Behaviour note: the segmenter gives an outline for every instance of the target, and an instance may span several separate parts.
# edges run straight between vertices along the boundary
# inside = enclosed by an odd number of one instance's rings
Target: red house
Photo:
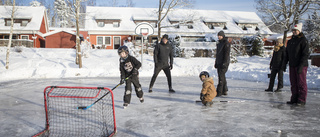
[[[13,27],[12,46],[25,45],[23,46],[39,48],[41,47],[45,47],[45,41],[42,35],[48,32],[49,31],[46,11],[45,7],[41,6],[40,7],[22,6],[15,6],[15,14],[13,22],[12,23],[11,20],[11,16],[12,6],[0,6],[0,46],[6,45],[8,41],[10,32],[11,24],[13,23]]]
[[[76,32],[72,30],[56,30],[49,32],[43,35],[43,36],[45,39],[45,48],[75,48],[76,44]],[[80,31],[80,39],[83,40],[87,37],[87,32],[85,31]]]

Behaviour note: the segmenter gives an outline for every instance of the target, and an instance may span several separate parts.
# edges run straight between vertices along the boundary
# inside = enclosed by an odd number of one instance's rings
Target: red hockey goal
[[[46,121],[45,130],[35,135],[34,137],[51,136],[70,136],[79,137],[83,136],[90,137],[102,136],[107,137],[113,136],[116,132],[116,125],[115,118],[114,103],[113,92],[109,88],[101,87],[76,87],[54,86],[47,86],[44,91],[44,101]],[[87,106],[91,104],[101,97],[106,94],[108,94],[100,100],[90,108],[86,110],[78,109],[79,106]]]

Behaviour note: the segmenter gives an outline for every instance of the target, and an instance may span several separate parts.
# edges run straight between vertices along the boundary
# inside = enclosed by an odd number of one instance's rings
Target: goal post
[[[75,136],[79,137],[83,136],[99,136],[108,137],[113,136],[116,132],[116,126],[114,106],[114,101],[113,92],[109,88],[103,87],[77,87],[55,86],[49,86],[44,89],[44,102],[46,122],[45,126],[45,130],[33,136],[35,137],[52,136]],[[104,95],[106,95],[88,110],[78,109],[79,106],[86,106],[91,104]]]

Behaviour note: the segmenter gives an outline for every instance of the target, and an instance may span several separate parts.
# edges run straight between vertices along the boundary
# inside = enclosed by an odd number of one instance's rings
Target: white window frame
[[[22,37],[26,36],[28,41],[29,39],[29,35],[22,35],[21,34],[20,39],[24,39]]]
[[[11,26],[11,20],[7,20],[6,25],[7,26]]]
[[[113,49],[115,46],[115,37],[119,37],[120,39],[119,38],[120,45],[121,47],[121,36],[113,36]]]
[[[118,22],[113,22],[113,27],[120,27],[120,23]]]
[[[97,45],[103,46],[101,45],[110,46],[111,46],[111,42],[112,38],[111,36],[97,36],[96,39]],[[106,44],[105,38],[108,37],[110,38],[110,43],[108,44]],[[98,41],[99,38],[102,38],[102,44],[99,44]]]
[[[28,23],[30,23],[26,20],[22,20],[21,25],[22,26],[27,26]]]
[[[105,25],[105,23],[103,22],[99,22],[97,23],[98,27],[104,27]]]

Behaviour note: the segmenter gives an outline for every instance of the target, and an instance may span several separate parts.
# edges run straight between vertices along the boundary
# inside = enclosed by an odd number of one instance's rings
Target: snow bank
[[[116,50],[109,50],[91,49],[87,51],[91,55],[88,57],[83,59],[83,67],[79,69],[78,65],[75,64],[75,49],[47,49],[23,48],[22,52],[15,52],[13,47],[11,50],[10,57],[9,69],[5,70],[6,54],[6,47],[0,47],[0,82],[21,79],[26,79],[63,78],[86,77],[120,77],[119,66],[119,58]],[[226,74],[227,78],[234,79],[260,82],[264,82],[268,83],[269,81],[266,74],[270,73],[269,66],[270,58],[254,56],[254,57],[241,56],[237,58],[239,62],[230,65],[227,73]],[[198,77],[199,73],[204,70],[208,71],[213,77],[217,77],[217,73],[214,67],[215,58],[192,58],[188,59],[184,58],[174,58],[174,64],[172,72],[172,76],[194,76]],[[318,67],[312,66],[310,65],[308,69],[307,78],[308,87],[318,89],[320,84],[320,71]],[[142,67],[139,71],[141,77],[151,77],[153,74],[154,65],[152,56],[144,54],[142,63],[143,63]],[[288,71],[284,73],[284,85],[290,85]],[[165,76],[162,71],[158,76]],[[141,55],[136,59],[141,60]]]

